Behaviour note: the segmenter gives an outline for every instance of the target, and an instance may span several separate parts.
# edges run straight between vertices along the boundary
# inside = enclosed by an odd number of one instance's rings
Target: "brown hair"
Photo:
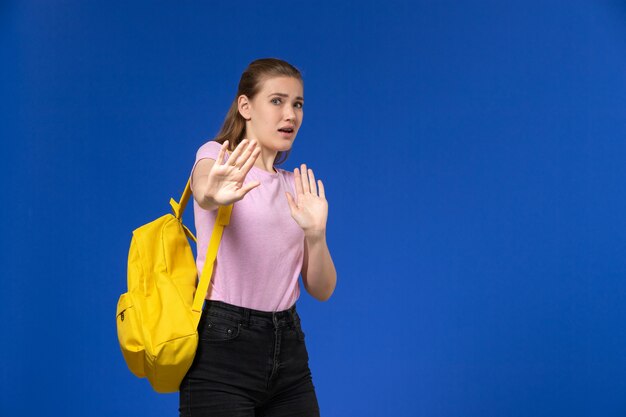
[[[233,151],[245,136],[246,121],[238,110],[238,97],[243,94],[251,100],[258,94],[264,81],[270,78],[284,76],[293,77],[303,82],[301,74],[299,70],[285,61],[275,58],[263,58],[252,61],[244,71],[241,76],[235,97],[230,107],[220,130],[214,140],[221,144],[228,139],[229,143],[229,151]],[[280,164],[286,160],[291,150],[279,151],[274,161],[275,165]]]

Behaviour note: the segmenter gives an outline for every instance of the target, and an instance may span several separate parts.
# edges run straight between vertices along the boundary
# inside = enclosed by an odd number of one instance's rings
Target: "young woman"
[[[191,175],[198,249],[196,261],[199,275],[203,269],[206,252],[219,206],[234,203],[229,224],[224,230],[198,330],[200,338],[194,362],[180,385],[180,416],[319,416],[319,408],[310,370],[304,332],[295,304],[300,294],[298,278],[301,273],[305,288],[316,300],[325,301],[330,297],[336,285],[336,272],[325,238],[328,207],[323,184],[305,164],[291,172],[275,167],[287,158],[303,119],[303,82],[299,71],[284,60],[270,58],[252,61],[241,76],[236,97],[216,138],[204,144],[198,149]]]

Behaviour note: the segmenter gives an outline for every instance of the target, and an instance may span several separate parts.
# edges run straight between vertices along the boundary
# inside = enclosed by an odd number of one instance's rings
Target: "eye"
[[[282,101],[281,100],[280,98],[274,98],[270,100],[272,101],[270,102],[278,104]],[[296,105],[299,108],[303,108],[303,103],[301,102],[297,102]],[[278,103],[276,102],[277,100],[278,102]]]

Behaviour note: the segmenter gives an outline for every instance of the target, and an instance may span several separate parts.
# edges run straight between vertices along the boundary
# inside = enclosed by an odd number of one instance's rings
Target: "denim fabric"
[[[308,363],[309,358],[305,343],[305,338],[295,304],[290,309],[278,312],[266,312],[237,306],[214,300],[206,300],[198,329],[200,339],[193,363],[181,383],[179,396],[180,402],[179,412],[181,417],[209,416],[250,417],[257,416],[278,417],[319,416],[319,406]]]

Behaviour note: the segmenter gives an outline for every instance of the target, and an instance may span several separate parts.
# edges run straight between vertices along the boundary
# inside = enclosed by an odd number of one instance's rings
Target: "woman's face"
[[[243,116],[247,118],[246,138],[250,140],[256,139],[261,146],[272,151],[284,151],[291,148],[303,119],[303,85],[298,79],[291,77],[276,77],[265,80],[261,90],[249,103],[245,96],[240,97],[239,109]],[[292,128],[291,133],[280,132],[280,128]]]

